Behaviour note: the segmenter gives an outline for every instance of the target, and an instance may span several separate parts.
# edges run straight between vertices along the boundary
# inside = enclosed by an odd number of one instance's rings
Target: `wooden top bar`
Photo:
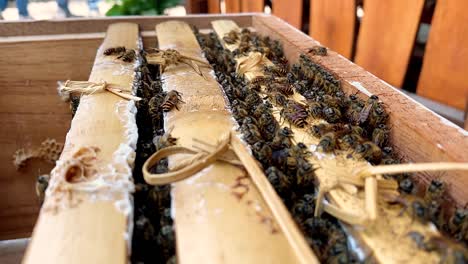
[[[217,162],[190,178],[172,185],[172,204],[176,235],[178,263],[299,263],[291,247],[275,221],[270,210],[245,170],[234,166]],[[173,127],[172,136],[178,138],[178,145],[192,147],[192,137],[214,143],[234,127],[230,114],[227,110],[221,89],[211,73],[211,69],[203,68],[206,79],[198,75],[187,65],[169,66],[162,76],[164,90],[168,91],[174,89],[182,93],[182,98],[186,103],[180,105],[180,111],[174,110],[165,114],[165,129]],[[172,48],[178,50],[181,54],[203,59],[199,45],[188,24],[179,20],[157,24],[156,30],[160,49]]]
[[[132,153],[135,149],[137,140],[135,119],[131,117],[131,107],[134,103],[107,92],[103,92],[90,95],[83,95],[67,136],[64,149],[55,169],[60,168],[60,164],[68,161],[83,147],[93,147],[100,148],[96,158],[91,161],[96,163],[95,170],[89,178],[90,183],[94,177],[104,180],[105,174],[119,179],[119,183],[124,185],[113,197],[111,186],[86,193],[71,189],[69,196],[62,196],[51,187],[55,184],[64,188],[63,181],[58,181],[62,176],[59,170],[51,175],[51,179],[44,204],[34,230],[31,242],[22,263],[128,263],[127,257],[130,234],[127,224],[132,213],[124,210],[132,210],[129,192],[132,186],[130,166],[133,162]],[[98,82],[104,80],[125,89],[131,89],[133,78],[133,64],[117,61],[102,54],[105,49],[116,46],[124,46],[129,49],[136,49],[141,45],[136,24],[121,23],[110,25],[105,39],[98,52],[89,81]],[[117,209],[117,201],[128,206]],[[77,204],[69,204],[69,199],[75,200]],[[99,196],[97,192],[104,192],[107,196]],[[56,200],[59,204],[55,207]]]

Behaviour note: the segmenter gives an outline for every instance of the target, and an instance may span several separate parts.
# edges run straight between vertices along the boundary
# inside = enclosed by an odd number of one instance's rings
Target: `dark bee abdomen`
[[[103,54],[107,56],[121,53],[126,51],[126,48],[122,46],[118,46],[120,47],[112,47],[105,50]]]

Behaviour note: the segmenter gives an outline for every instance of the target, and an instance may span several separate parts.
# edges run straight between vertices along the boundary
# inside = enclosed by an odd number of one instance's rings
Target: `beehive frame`
[[[390,113],[390,124],[398,129],[392,129],[392,142],[398,152],[410,161],[468,161],[467,152],[462,150],[468,149],[467,133],[423,107],[377,78],[361,69],[335,53],[331,52],[328,57],[313,59],[343,79],[343,87],[349,93],[357,93],[364,98],[371,94],[376,94],[385,104]],[[182,20],[201,28],[210,28],[209,22],[226,16],[191,16],[178,18],[148,18],[77,20],[58,22],[47,21],[16,23],[4,23],[0,29],[2,36],[10,36],[0,38],[0,45],[15,51],[15,44],[25,45],[29,50],[49,42],[62,43],[81,41],[93,52],[102,40],[103,34],[109,24],[121,21],[127,21],[139,23],[142,30],[143,42],[146,44],[154,41],[154,25],[164,21],[175,19]],[[242,27],[251,26],[262,34],[266,34],[280,40],[283,44],[286,55],[290,61],[296,61],[300,53],[316,43],[313,40],[274,17],[262,15],[227,16]],[[466,174],[459,173],[452,177],[443,179],[449,183],[450,193],[457,204],[463,205],[467,200],[467,194],[463,187],[466,182]],[[422,174],[418,178],[427,183],[434,175]],[[8,105],[10,113],[15,111],[15,105]],[[63,54],[70,51],[56,49],[56,53]],[[0,76],[2,80],[8,81],[12,76]],[[12,127],[4,126],[2,130],[11,132]],[[13,58],[8,55],[2,58],[5,62]],[[9,163],[4,162],[5,169],[10,172]],[[33,34],[34,27],[34,34],[45,34],[40,36],[18,36]],[[57,76],[64,72],[57,67]],[[63,130],[52,134],[66,133]],[[2,63],[5,70],[9,70],[6,65]],[[30,95],[30,100],[34,100],[34,95]],[[34,210],[29,214],[34,218]],[[29,78],[34,79],[33,73]],[[56,77],[57,80],[65,77]],[[47,89],[55,89],[53,86]],[[10,237],[15,236],[10,233]]]

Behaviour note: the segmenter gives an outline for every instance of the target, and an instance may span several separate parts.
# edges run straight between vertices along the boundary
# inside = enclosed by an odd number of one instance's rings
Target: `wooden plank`
[[[465,66],[468,62],[468,48],[466,44],[468,41],[468,30],[465,25],[468,23],[468,19],[464,14],[464,10],[468,9],[468,2],[461,0],[453,1],[439,1],[437,3],[427,44],[421,73],[417,88],[418,94],[455,107],[462,110],[467,105],[468,85],[468,76],[465,70]]]
[[[272,2],[272,10],[274,15],[284,20],[296,28],[301,30],[302,24],[303,2],[303,0],[278,0]]]
[[[26,37],[18,37],[0,38],[0,48],[2,51],[2,56],[0,56],[0,82],[15,81],[42,81],[74,79],[86,79],[92,67],[92,59],[96,52],[96,48],[102,40],[103,34],[68,34],[66,35]]]
[[[225,0],[225,3],[226,13],[240,13],[241,11],[241,0]]]
[[[186,2],[185,0],[185,5],[186,13],[189,14],[194,14],[207,13],[207,0],[187,0]]]
[[[172,204],[176,234],[178,263],[298,263],[297,259],[291,247],[272,216],[271,212],[250,178],[244,169],[220,162],[216,162],[191,178],[172,184]],[[178,145],[191,147],[193,138],[214,142],[233,129],[234,125],[229,112],[227,111],[222,91],[208,68],[203,69],[206,79],[198,75],[189,66],[181,64],[167,68],[163,75],[163,89],[167,91],[174,89],[182,93],[185,104],[180,105],[180,111],[170,111],[165,116],[164,128],[173,127],[172,136],[178,138]],[[159,23],[156,28],[160,49],[173,48],[184,54],[205,60],[202,56],[200,48],[188,24],[178,21]],[[246,189],[235,188],[236,184],[242,184]],[[172,157],[169,162],[176,162]]]
[[[352,55],[354,41],[356,18],[356,0],[316,0],[311,1],[310,12],[310,36],[311,36],[325,46],[335,51],[345,57],[350,59]]]
[[[0,41],[3,37],[14,36],[40,35],[59,34],[71,34],[82,33],[105,32],[107,28],[110,24],[121,22],[135,23],[138,24],[141,31],[153,31],[155,24],[171,20],[178,20],[186,22],[199,28],[209,28],[212,21],[220,18],[220,15],[192,15],[176,17],[172,16],[132,16],[112,17],[90,18],[85,19],[81,18],[74,18],[47,20],[15,21],[0,20]],[[240,25],[244,27],[252,25],[252,14],[239,14],[225,15],[222,16],[233,20]],[[239,12],[239,9],[234,12]]]
[[[7,239],[30,236],[39,211],[39,203],[35,193],[34,187],[37,175],[49,173],[53,166],[43,163],[36,163],[26,170],[17,171],[12,162],[12,157],[16,150],[23,147],[38,147],[41,142],[50,137],[63,142],[71,120],[71,114],[68,103],[62,101],[57,94],[57,81],[66,79],[85,80],[89,74],[97,47],[102,40],[103,34],[76,34],[72,35],[25,37],[15,37],[5,38],[0,41],[0,48],[4,52],[0,58],[0,82],[2,82],[2,94],[0,98],[0,132],[2,145],[4,150],[0,156],[0,168],[3,172],[0,176],[4,188],[0,191],[0,239]],[[17,193],[23,194],[18,198]]]
[[[384,104],[390,116],[390,126],[394,128],[389,132],[393,148],[402,156],[404,161],[421,162],[434,162],[441,161],[464,162],[468,161],[468,139],[468,132],[457,126],[423,106],[385,82],[370,74],[360,67],[330,51],[328,56],[318,58],[317,56],[312,59],[341,78],[343,88],[348,94],[357,93],[363,97],[367,97],[371,94],[376,94]],[[293,62],[297,61],[300,54],[306,52],[309,47],[316,44],[314,40],[309,38],[304,34],[285,24],[275,17],[258,15],[253,18],[253,26],[262,33],[280,40],[283,44],[285,54],[289,61]],[[423,183],[427,183],[434,179],[441,179],[447,183],[448,191],[458,206],[463,207],[468,201],[468,191],[465,187],[468,183],[467,172],[452,172],[443,175],[422,173],[415,176]]]
[[[63,103],[63,105],[57,108],[57,113],[51,112],[40,113],[47,110],[39,108],[37,109],[31,108],[31,112],[18,113],[10,112],[0,112],[0,144],[3,150],[0,154],[0,167],[2,171],[0,178],[2,185],[0,189],[0,239],[11,239],[30,236],[39,211],[39,201],[35,192],[35,188],[36,176],[48,173],[52,169],[53,165],[38,161],[34,162],[29,162],[26,169],[19,171],[14,167],[12,157],[14,152],[18,149],[24,147],[35,147],[39,146],[41,142],[48,138],[56,139],[59,142],[64,142],[66,133],[69,128],[71,117],[67,104]],[[61,113],[62,109],[67,112]],[[54,93],[55,98],[59,97]],[[51,87],[55,87],[54,83]]]
[[[208,13],[213,14],[217,14],[221,13],[220,4],[220,0],[208,0]]]
[[[351,229],[359,241],[368,246],[372,253],[372,257],[381,263],[401,263],[405,262],[418,263],[437,263],[438,258],[436,254],[432,254],[419,250],[412,239],[406,235],[409,229],[418,231],[425,235],[433,231],[419,222],[413,220],[411,216],[405,215],[395,218],[400,212],[400,209],[392,207],[384,203],[380,203],[378,209],[379,215],[372,224],[367,224],[364,232]],[[366,210],[367,202],[364,198],[363,190],[358,190],[358,194],[351,194],[339,188],[332,191],[327,195],[331,202],[340,208],[357,216],[363,216],[368,213]],[[322,162],[329,160],[323,157],[328,154],[322,154],[318,158],[313,155],[307,158],[310,163],[316,168],[315,174],[321,188],[325,188],[330,181],[333,181],[333,171],[328,167],[324,167]],[[307,146],[317,146],[319,139],[311,135],[308,128],[299,128],[291,124],[287,120],[283,120],[294,132],[292,136],[296,142],[302,142]],[[347,153],[335,151],[333,157],[334,162],[333,166],[340,164],[349,168],[354,168],[363,163],[346,157]],[[282,119],[280,115],[281,107],[274,106],[273,111],[276,120],[280,123]],[[307,100],[299,94],[295,92],[290,99],[300,102]],[[219,31],[215,28],[218,36],[222,36],[231,30]],[[255,78],[254,75],[244,74],[245,78],[250,79]],[[389,239],[394,236],[400,237],[398,241]],[[235,45],[229,45],[229,49],[235,50]],[[372,179],[370,184],[377,184]],[[372,208],[377,208],[376,203]],[[313,153],[316,149],[310,149]],[[318,120],[308,120],[313,122]],[[236,28],[235,25],[230,28]],[[398,251],[398,255],[394,253]]]
[[[129,193],[132,186],[131,177],[132,154],[135,148],[137,135],[135,120],[131,111],[135,104],[110,93],[95,93],[91,95],[83,95],[67,136],[65,146],[55,171],[52,175],[44,204],[34,230],[31,242],[25,256],[24,263],[128,263],[129,246],[131,234],[127,225],[131,218],[131,203]],[[102,54],[105,49],[116,46],[124,46],[130,49],[140,48],[141,42],[138,36],[138,25],[129,23],[120,23],[109,26],[106,37],[98,52],[89,81],[94,82],[106,81],[124,89],[131,89],[133,78],[133,65],[107,57]],[[63,180],[72,175],[72,171],[62,167],[72,160],[78,151],[82,151],[84,147],[95,147],[100,150],[93,159],[86,161],[82,166],[94,166],[85,176],[84,182],[74,184]],[[78,186],[86,183],[95,186],[104,186],[90,191],[79,191],[70,186]],[[119,74],[115,74],[116,69],[121,71],[127,69]]]
[[[372,0],[366,0],[364,3],[364,16],[361,22],[357,44],[355,62],[363,68],[396,87],[401,87],[404,79],[418,28],[421,15],[424,4],[424,0],[405,1],[405,0],[386,1]]]
[[[241,8],[241,12],[259,12],[263,13],[265,5],[264,2],[264,0],[241,0],[240,2]]]

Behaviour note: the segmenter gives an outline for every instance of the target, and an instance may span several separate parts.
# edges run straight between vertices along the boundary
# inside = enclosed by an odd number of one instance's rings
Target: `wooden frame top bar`
[[[82,95],[79,105],[66,138],[65,147],[55,168],[52,172],[44,203],[23,263],[127,263],[131,236],[128,223],[131,219],[133,209],[130,194],[134,186],[131,180],[132,166],[137,137],[136,125],[132,110],[135,102],[125,100],[109,92],[97,92],[89,95]],[[124,63],[102,54],[105,49],[116,46],[124,46],[128,49],[138,49],[141,45],[137,24],[127,23],[120,23],[110,25],[103,43],[98,51],[89,81],[94,82],[106,81],[125,90],[131,90],[133,79],[133,63]],[[91,147],[98,150],[97,154],[79,164],[75,155]],[[75,190],[71,188],[82,183],[94,184],[96,180],[105,186],[101,189],[99,188],[88,191]],[[86,171],[88,166],[92,166],[87,173],[82,174],[80,180],[84,177],[88,181],[81,182],[65,181],[71,175],[81,175],[77,171]],[[78,167],[67,167],[68,161],[82,169],[70,169]]]

